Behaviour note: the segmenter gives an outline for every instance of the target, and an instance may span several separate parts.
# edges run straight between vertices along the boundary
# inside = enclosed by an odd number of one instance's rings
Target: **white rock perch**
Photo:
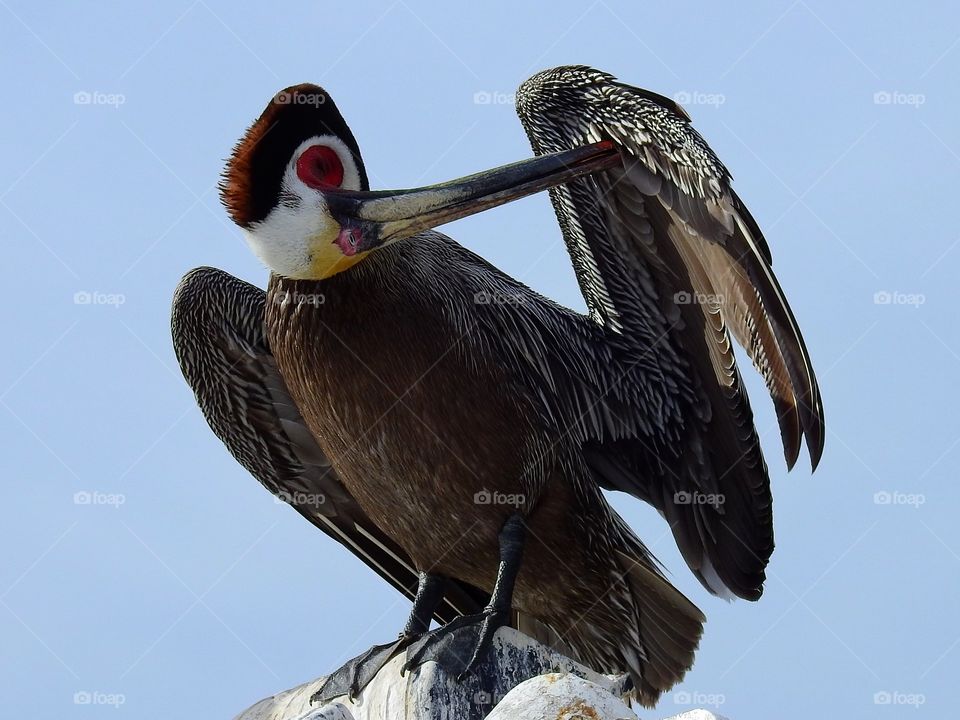
[[[323,685],[323,677],[262,700],[237,716],[235,720],[483,720],[554,720],[636,720],[636,713],[620,699],[625,679],[597,674],[508,627],[497,632],[489,658],[480,665],[472,676],[458,683],[432,661],[402,677],[399,671],[406,658],[402,652],[387,664],[354,702],[343,696],[325,705],[311,705],[309,699]],[[715,720],[711,713],[700,710],[676,716],[676,720]]]

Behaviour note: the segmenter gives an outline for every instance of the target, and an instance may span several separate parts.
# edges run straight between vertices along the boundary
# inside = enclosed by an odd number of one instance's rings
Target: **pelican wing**
[[[743,597],[758,598],[773,540],[769,484],[748,401],[734,357],[730,335],[744,348],[769,388],[776,409],[788,466],[793,467],[804,437],[814,468],[821,457],[825,425],[819,390],[801,333],[772,269],[769,249],[755,221],[730,187],[730,175],[678,106],[665,97],[620,83],[610,75],[580,65],[545,71],[524,82],[517,95],[517,110],[536,154],[540,154],[611,139],[621,151],[623,167],[580,179],[549,191],[591,318],[605,330],[607,340],[644,372],[618,381],[639,383],[637,408],[616,404],[620,412],[644,414],[657,424],[656,432],[634,432],[634,447],[587,417],[583,420],[588,449],[602,485],[630,492],[654,504],[670,521],[686,561],[709,589],[721,593],[724,587]],[[681,458],[669,461],[665,440],[670,438]]]
[[[180,366],[210,427],[235,458],[274,495],[292,505],[301,515],[349,550],[408,598],[414,597],[419,576],[407,554],[372,523],[341,482],[333,468],[311,434],[289,394],[263,334],[265,292],[216,268],[197,268],[186,275],[175,292],[172,311],[173,344]],[[460,615],[480,611],[487,597],[474,587],[450,580],[445,598],[434,616],[442,624]]]

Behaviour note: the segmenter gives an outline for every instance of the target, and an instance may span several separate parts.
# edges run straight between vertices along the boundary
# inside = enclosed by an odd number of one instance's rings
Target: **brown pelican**
[[[457,675],[467,672],[482,658],[497,627],[511,623],[536,633],[599,672],[628,672],[640,702],[651,705],[691,667],[705,617],[666,580],[653,554],[606,502],[602,489],[625,491],[654,506],[667,520],[687,565],[712,594],[758,600],[774,543],[769,479],[730,338],[745,348],[772,395],[790,468],[804,438],[814,468],[823,452],[824,424],[818,387],[798,325],[771,268],[770,252],[757,224],[730,185],[730,175],[675,102],[580,65],[541,72],[521,85],[515,104],[537,158],[450,183],[414,190],[371,193],[358,145],[329,95],[316,85],[298,85],[276,95],[236,147],[222,178],[222,202],[271,272],[267,293],[213,268],[187,273],[175,294],[171,329],[179,362],[213,431],[254,476],[415,601],[399,641],[373,649],[344,666],[324,695],[359,691],[389,656],[406,647],[408,668],[435,659]],[[590,314],[583,316],[548,300],[431,228],[547,187]],[[428,633],[432,617],[445,625]]]

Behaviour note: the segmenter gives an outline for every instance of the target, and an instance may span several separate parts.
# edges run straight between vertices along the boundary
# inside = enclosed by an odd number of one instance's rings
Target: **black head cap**
[[[285,89],[274,96],[260,116],[237,144],[223,174],[220,185],[221,199],[231,217],[239,226],[246,227],[264,219],[278,203],[282,179],[287,165],[297,147],[305,140],[316,135],[334,135],[344,142],[351,152],[359,170],[362,190],[369,190],[369,184],[356,140],[330,96],[321,87],[311,84],[299,84]]]

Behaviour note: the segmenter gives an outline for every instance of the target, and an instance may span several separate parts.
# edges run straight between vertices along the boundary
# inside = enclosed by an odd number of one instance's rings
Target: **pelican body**
[[[814,467],[823,449],[823,413],[817,383],[797,324],[771,268],[769,251],[757,224],[730,187],[727,171],[674,103],[588,67],[547,70],[522,84],[516,105],[537,158],[450,183],[415,190],[370,192],[357,143],[329,96],[317,86],[296,86],[278,94],[240,142],[223,177],[224,204],[271,271],[267,292],[206,267],[186,275],[174,298],[173,337],[184,374],[214,432],[258,479],[415,601],[411,617],[398,642],[376,648],[345,666],[348,690],[357,693],[388,656],[406,647],[409,667],[434,659],[459,673],[471,671],[497,627],[510,622],[601,672],[629,673],[636,697],[649,706],[691,666],[705,619],[700,610],[665,579],[653,555],[606,501],[602,489],[625,491],[654,506],[665,517],[691,570],[712,594],[757,600],[774,543],[769,479],[732,349],[731,336],[746,348],[772,394],[790,467],[805,437]],[[578,314],[545,298],[431,228],[548,187],[590,314]],[[290,501],[299,496],[324,498],[312,504]],[[428,633],[431,617],[445,625]]]

